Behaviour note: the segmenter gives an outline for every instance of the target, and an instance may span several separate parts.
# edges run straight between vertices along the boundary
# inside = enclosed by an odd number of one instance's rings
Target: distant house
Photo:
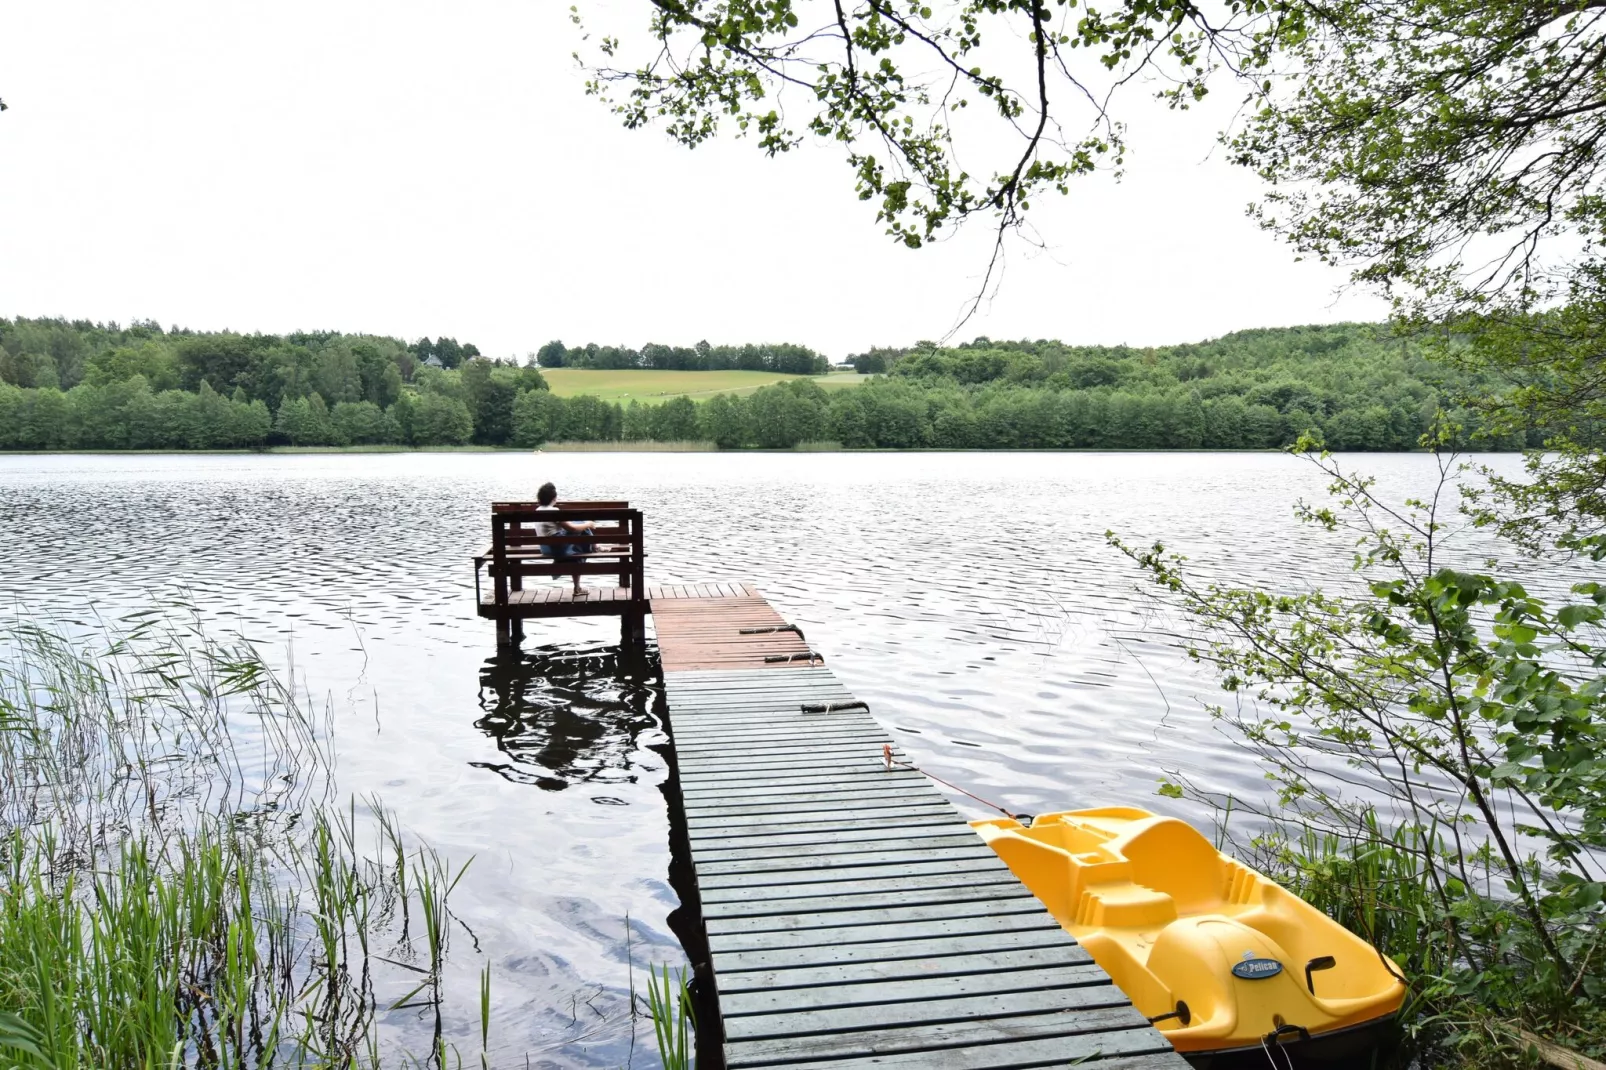
[[[424,366],[440,369],[445,367],[440,359],[432,354],[422,362]]]
[[[856,371],[856,365],[851,361],[845,361],[831,365],[833,371]]]

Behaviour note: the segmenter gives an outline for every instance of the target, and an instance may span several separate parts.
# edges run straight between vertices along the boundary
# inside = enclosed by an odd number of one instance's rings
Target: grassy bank
[[[750,395],[762,387],[785,381],[808,380],[828,389],[857,386],[868,378],[852,372],[815,376],[805,376],[753,371],[686,371],[638,369],[600,370],[573,368],[553,368],[541,370],[552,392],[561,397],[588,395],[605,401],[627,403],[633,400],[649,405],[681,397],[701,400],[722,393],[740,396]]]
[[[716,452],[719,448],[711,441],[682,441],[660,442],[644,441],[560,442],[545,443],[537,452],[639,452],[662,453],[697,452]]]
[[[279,454],[406,453],[424,452],[435,453],[467,453],[526,452],[515,447],[480,445],[437,445],[417,446],[386,444],[365,444],[340,446],[272,446],[260,452]]]
[[[801,442],[788,448],[767,448],[751,446],[725,448],[707,440],[665,441],[643,440],[548,441],[533,450],[521,447],[468,445],[464,446],[355,445],[347,446],[278,446],[255,450],[54,450],[0,451],[0,456],[35,456],[58,455],[83,456],[112,455],[148,456],[171,455],[287,455],[441,453],[617,452],[630,453],[677,452],[774,453],[782,452],[807,453],[841,452],[889,454],[898,453],[1044,453],[1067,454],[1132,454],[1195,453],[1217,454],[1274,453],[1283,451],[1270,449],[1186,449],[1052,448],[850,447],[831,440]]]
[[[467,445],[419,445],[362,444],[341,446],[272,446],[259,449],[94,449],[0,451],[0,456],[23,456],[66,455],[85,456],[108,455],[150,456],[182,454],[189,455],[327,454],[402,453],[464,453],[529,452],[518,447]]]

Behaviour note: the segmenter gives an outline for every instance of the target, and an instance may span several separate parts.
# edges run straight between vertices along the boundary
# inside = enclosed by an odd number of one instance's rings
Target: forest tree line
[[[451,339],[410,344],[388,337],[337,334],[251,335],[166,332],[152,324],[114,325],[0,319],[0,449],[206,449],[381,444],[428,446],[469,444],[529,448],[555,441],[708,441],[722,448],[788,448],[805,442],[834,442],[848,448],[1053,449],[1254,449],[1283,447],[1313,429],[1335,450],[1411,450],[1439,408],[1500,387],[1476,374],[1429,360],[1417,347],[1369,324],[1244,331],[1209,342],[1158,348],[1078,347],[1051,341],[994,342],[984,338],[958,346],[875,350],[883,372],[852,388],[826,390],[804,377],[744,395],[723,394],[699,403],[683,397],[657,404],[555,396],[536,365],[490,360]],[[1540,445],[1546,432],[1535,426],[1479,441],[1487,449]],[[1457,414],[1475,432],[1477,417]]]

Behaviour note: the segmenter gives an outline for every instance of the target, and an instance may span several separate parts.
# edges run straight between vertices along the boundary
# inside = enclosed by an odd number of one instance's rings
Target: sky
[[[658,130],[627,131],[584,89],[566,0],[320,0],[316,2],[0,0],[0,238],[0,316],[48,316],[267,332],[322,329],[472,341],[489,355],[523,357],[550,339],[632,345],[793,341],[833,355],[948,336],[978,288],[992,238],[984,224],[920,252],[895,246],[856,195],[841,146],[815,142],[776,160],[737,140],[684,149]],[[1239,329],[1384,317],[1382,300],[1347,288],[1341,270],[1303,261],[1244,215],[1258,184],[1211,151],[1225,104],[1180,116],[1133,94],[1123,108],[1133,149],[1124,181],[1096,175],[1035,203],[1029,215],[1044,248],[1013,244],[997,291],[957,335],[1143,345],[1201,340]],[[644,0],[598,0],[605,27],[641,22]]]

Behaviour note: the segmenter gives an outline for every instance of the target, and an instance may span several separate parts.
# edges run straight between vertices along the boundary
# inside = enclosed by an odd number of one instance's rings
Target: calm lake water
[[[375,793],[413,830],[455,861],[476,859],[453,901],[463,927],[454,938],[448,1030],[468,1052],[478,1048],[477,971],[492,963],[496,1066],[656,1067],[649,1022],[630,1020],[627,994],[648,963],[683,961],[668,919],[679,903],[670,881],[663,722],[655,664],[621,664],[615,619],[531,623],[519,655],[497,655],[492,624],[475,616],[470,556],[485,544],[489,500],[530,498],[550,478],[568,498],[626,499],[646,512],[649,583],[745,578],[760,588],[923,767],[982,796],[1027,813],[1123,802],[1176,813],[1208,827],[1210,814],[1154,795],[1157,780],[1173,772],[1246,799],[1265,795],[1260,771],[1214,729],[1202,705],[1219,697],[1208,674],[1179,654],[1180,623],[1103,538],[1108,529],[1139,545],[1158,539],[1189,555],[1198,573],[1292,588],[1349,584],[1347,537],[1321,535],[1292,520],[1295,499],[1323,497],[1324,478],[1306,461],[1270,454],[604,454],[0,456],[0,591],[30,616],[87,625],[163,601],[188,600],[219,628],[245,633],[333,708],[341,795]],[[1431,491],[1438,471],[1425,455],[1367,455],[1348,458],[1392,498]],[[1479,557],[1481,535],[1459,534],[1460,553]],[[1507,471],[1520,463],[1510,456],[1483,459]]]

